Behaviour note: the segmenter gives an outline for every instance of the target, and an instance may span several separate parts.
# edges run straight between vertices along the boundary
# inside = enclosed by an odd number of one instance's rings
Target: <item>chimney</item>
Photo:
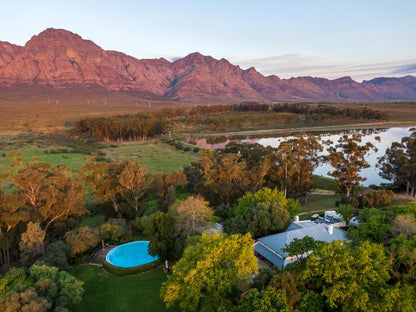
[[[333,233],[333,226],[334,225],[330,224],[328,226],[328,232],[331,236]]]
[[[298,223],[299,221],[299,216],[296,215],[294,219],[294,223]]]

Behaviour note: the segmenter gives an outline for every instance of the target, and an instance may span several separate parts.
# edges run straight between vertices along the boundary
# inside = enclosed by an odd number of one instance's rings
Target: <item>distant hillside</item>
[[[379,78],[359,83],[348,77],[331,80],[320,78],[305,77],[282,79],[274,75],[265,77],[253,68],[243,70],[224,59],[218,60],[208,56],[204,56],[197,52],[170,63],[165,59],[144,59],[140,60],[116,51],[105,51],[94,43],[66,30],[48,29],[31,38],[23,47],[0,41],[0,89],[29,90],[39,87],[46,91],[51,88],[77,91],[81,88],[89,90],[101,90],[126,93],[136,97],[188,101],[245,101],[249,100],[264,101],[329,101],[340,102],[361,101],[416,100],[416,77],[410,76],[399,78]]]

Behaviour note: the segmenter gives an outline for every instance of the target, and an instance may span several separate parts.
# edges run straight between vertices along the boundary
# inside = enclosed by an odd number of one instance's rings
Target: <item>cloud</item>
[[[282,78],[286,78],[302,76],[313,76],[333,79],[345,76],[350,76],[357,81],[368,80],[376,77],[391,76],[416,75],[416,59],[392,62],[384,62],[360,64],[335,63],[324,56],[312,54],[307,52],[298,52],[272,56],[258,57],[243,55],[236,56],[229,58],[233,64],[237,64],[244,68],[254,67],[263,74],[268,75],[274,74]]]
[[[404,75],[410,75],[416,73],[416,63],[412,63],[401,66],[394,71],[395,74]]]

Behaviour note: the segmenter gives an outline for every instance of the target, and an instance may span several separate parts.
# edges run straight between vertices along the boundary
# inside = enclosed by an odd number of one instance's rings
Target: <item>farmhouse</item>
[[[294,223],[291,224],[285,232],[261,238],[259,238],[255,245],[255,251],[258,256],[266,259],[274,265],[284,268],[292,262],[296,261],[296,257],[290,257],[287,253],[282,250],[296,238],[301,239],[306,236],[309,236],[313,238],[317,241],[331,242],[335,240],[349,240],[348,236],[346,232],[334,226],[334,224],[318,223],[309,220],[305,221],[300,221],[296,218]]]

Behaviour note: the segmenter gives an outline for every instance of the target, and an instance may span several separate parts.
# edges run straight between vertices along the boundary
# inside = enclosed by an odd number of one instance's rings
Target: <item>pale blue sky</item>
[[[402,76],[408,74],[416,75],[416,0],[368,0],[354,1],[321,0],[229,1],[180,1],[121,1],[111,0],[92,1],[66,0],[8,1],[3,0],[1,4],[0,21],[0,40],[22,45],[34,35],[49,27],[67,29],[93,41],[104,49],[120,51],[138,58],[153,58],[164,57],[171,60],[196,51],[219,59],[223,57],[244,68],[254,66],[264,74],[275,74],[283,78],[308,75],[332,78],[348,75],[359,81],[379,76]]]

